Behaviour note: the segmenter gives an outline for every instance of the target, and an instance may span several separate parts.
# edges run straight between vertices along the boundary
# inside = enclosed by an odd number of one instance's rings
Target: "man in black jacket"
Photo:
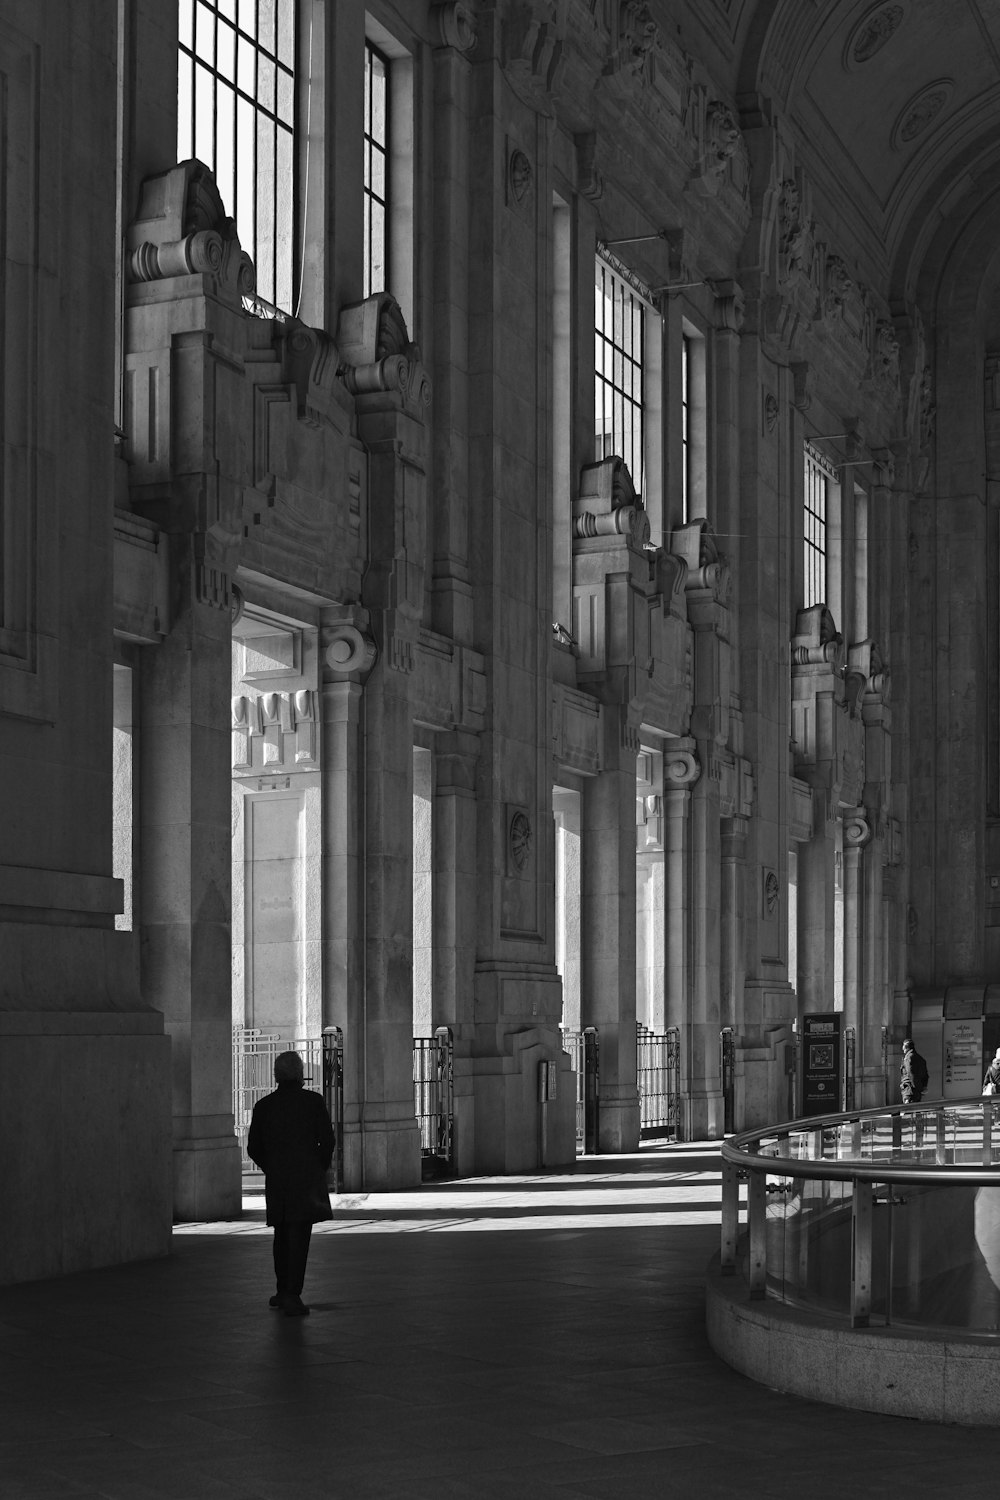
[[[923,1093],[927,1086],[929,1076],[925,1060],[915,1049],[912,1040],[906,1039],[903,1043],[903,1052],[900,1073],[900,1087],[901,1099],[903,1103],[920,1102]]]
[[[274,1061],[275,1090],[257,1102],[253,1110],[247,1144],[248,1155],[265,1173],[266,1223],[274,1228],[273,1255],[277,1287],[269,1306],[282,1310],[286,1316],[304,1316],[310,1312],[301,1297],[313,1223],[333,1218],[325,1176],[332,1160],[335,1140],[331,1119],[321,1094],[305,1089],[302,1058],[292,1050],[279,1054]]]

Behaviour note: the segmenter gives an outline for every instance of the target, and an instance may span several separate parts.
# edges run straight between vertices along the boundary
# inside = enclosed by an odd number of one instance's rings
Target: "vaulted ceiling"
[[[741,103],[765,95],[793,124],[800,160],[827,205],[853,227],[855,238],[882,267],[898,296],[911,294],[930,243],[943,232],[956,234],[1000,178],[1000,0],[819,0],[715,0],[716,11],[728,19],[737,95]]]

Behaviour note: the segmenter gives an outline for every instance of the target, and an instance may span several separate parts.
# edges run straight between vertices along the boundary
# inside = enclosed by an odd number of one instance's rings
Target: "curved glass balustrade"
[[[751,1298],[769,1297],[862,1326],[879,1323],[1000,1337],[1000,1100],[978,1099],[903,1106],[791,1122],[768,1130],[742,1134],[723,1143],[722,1271],[745,1274]],[[742,1178],[746,1177],[745,1228],[741,1224]]]

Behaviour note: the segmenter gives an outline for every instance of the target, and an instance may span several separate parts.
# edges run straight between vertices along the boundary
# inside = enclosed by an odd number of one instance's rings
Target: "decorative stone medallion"
[[[509,873],[515,875],[524,875],[530,861],[532,845],[532,830],[529,816],[524,809],[518,808],[513,811],[509,819],[508,832],[508,863]]]
[[[845,68],[850,69],[867,63],[881,50],[897,31],[905,19],[908,4],[898,3],[879,4],[865,14],[851,32],[845,48],[843,60]]]
[[[934,81],[911,98],[898,117],[891,134],[891,145],[894,150],[899,150],[910,144],[922,134],[945,108],[951,98],[955,85],[953,79],[943,78]]]
[[[534,173],[530,160],[523,150],[516,148],[510,154],[508,166],[508,200],[519,207],[525,203],[532,186]]]

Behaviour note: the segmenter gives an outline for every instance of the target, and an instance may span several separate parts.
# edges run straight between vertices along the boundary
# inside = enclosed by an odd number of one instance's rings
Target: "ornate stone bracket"
[[[846,657],[843,639],[837,629],[832,614],[823,603],[797,612],[796,630],[791,643],[791,658],[794,670],[796,666],[831,665],[838,673],[842,671]]]
[[[853,644],[848,648],[844,671],[846,700],[851,717],[859,717],[866,700],[873,698],[882,704],[888,698],[889,670],[882,658],[880,648],[874,639],[869,638],[862,642]]]
[[[579,499],[573,502],[573,535],[577,539],[622,535],[632,550],[641,551],[648,542],[650,535],[649,519],[635,490],[627,467],[621,457],[611,457],[586,466],[582,469]]]
[[[341,361],[340,372],[347,388],[353,395],[365,398],[389,393],[412,415],[422,418],[430,403],[432,388],[417,345],[410,342],[402,312],[392,295],[383,292],[342,310],[338,326],[338,340]]]
[[[283,373],[295,392],[298,419],[308,426],[319,427],[329,416],[336,403],[335,391],[340,365],[340,352],[328,334],[292,319],[279,326],[278,336],[283,346]]]
[[[732,582],[730,570],[726,561],[718,549],[710,523],[705,520],[697,520],[675,529],[671,536],[671,551],[683,559],[687,567],[684,583],[686,593],[708,591],[716,602],[726,605],[731,594]]]
[[[200,273],[213,277],[220,293],[236,301],[253,295],[256,278],[252,260],[241,248],[233,219],[227,216],[211,170],[193,158],[143,182],[139,213],[127,232],[126,274],[132,284]]]

